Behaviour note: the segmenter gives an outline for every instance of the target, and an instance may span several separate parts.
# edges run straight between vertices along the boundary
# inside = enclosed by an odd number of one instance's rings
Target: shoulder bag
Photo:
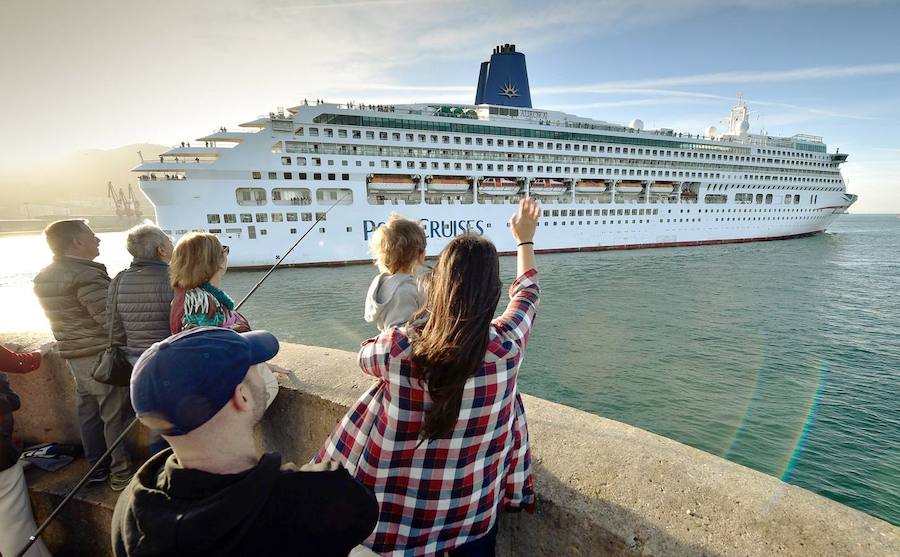
[[[97,382],[118,387],[129,387],[133,367],[128,358],[124,348],[120,343],[115,343],[113,338],[115,321],[117,316],[117,298],[122,276],[127,272],[123,270],[117,278],[116,285],[113,295],[113,304],[112,313],[109,324],[109,334],[108,347],[99,354],[91,377]]]

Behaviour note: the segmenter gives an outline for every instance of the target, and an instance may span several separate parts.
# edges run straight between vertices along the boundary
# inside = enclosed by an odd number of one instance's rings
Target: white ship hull
[[[815,234],[826,230],[847,204],[840,193],[820,194],[817,205],[759,206],[742,204],[664,203],[555,203],[542,206],[551,216],[543,216],[535,238],[538,252],[553,252],[643,248],[781,239]],[[421,220],[428,239],[427,254],[435,257],[454,236],[469,229],[489,237],[501,252],[514,252],[515,246],[506,224],[516,208],[515,204],[401,204],[367,205],[364,176],[360,176],[355,184],[339,184],[354,190],[354,204],[333,206],[323,222],[318,223],[283,264],[290,265],[323,265],[366,261],[370,259],[367,241],[375,227],[387,220],[393,211],[410,218]],[[183,231],[221,229],[220,240],[230,247],[229,263],[231,267],[261,267],[273,264],[314,222],[271,222],[252,225],[206,223],[206,214],[248,214],[282,212],[305,212],[313,214],[327,211],[332,203],[314,203],[304,206],[238,206],[232,197],[217,193],[233,187],[231,182],[198,179],[192,183],[159,181],[142,183],[143,189],[154,202],[159,226],[179,237]],[[184,197],[183,187],[191,186],[192,196]],[[255,226],[254,238],[250,238],[248,226]],[[240,229],[240,233],[227,233],[226,228]],[[591,210],[590,218],[577,212]],[[567,216],[552,216],[554,210]]]
[[[136,167],[142,189],[154,205],[159,225],[176,239],[192,230],[216,234],[229,246],[231,267],[271,266],[311,226],[311,232],[284,263],[294,266],[368,261],[368,237],[393,211],[421,221],[428,240],[427,255],[436,256],[451,238],[469,229],[491,238],[502,253],[516,249],[506,225],[528,183],[544,210],[535,240],[540,252],[638,248],[779,239],[810,235],[823,231],[857,199],[847,191],[839,170],[848,154],[830,153],[821,138],[802,134],[785,138],[749,134],[749,109],[742,102],[733,107],[729,133],[698,137],[666,129],[644,130],[637,120],[629,127],[531,107],[524,61],[510,44],[496,48],[492,59],[515,55],[521,89],[518,97],[505,97],[488,87],[492,73],[480,79],[477,105],[444,106],[432,104],[384,106],[307,103],[240,125],[253,131],[229,132],[224,128],[199,139],[205,147],[180,146]]]

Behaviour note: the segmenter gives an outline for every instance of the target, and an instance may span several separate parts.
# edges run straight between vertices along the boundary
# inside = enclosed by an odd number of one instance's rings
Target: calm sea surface
[[[806,239],[748,244],[539,256],[543,302],[519,383],[523,391],[652,431],[772,475],[900,525],[900,220],[894,216],[849,215],[841,218],[828,234]],[[283,340],[355,351],[360,340],[377,332],[362,320],[362,301],[374,271],[369,265],[338,268],[288,269],[277,271],[243,308],[254,327],[272,330]],[[30,292],[30,279],[49,258],[41,236],[1,237],[0,306],[4,309],[0,330],[45,329],[47,324]],[[123,234],[103,234],[101,259],[113,273],[127,265]],[[225,276],[224,288],[239,300],[261,276],[261,272],[232,272]],[[501,270],[507,284],[514,278],[515,261],[504,257]]]

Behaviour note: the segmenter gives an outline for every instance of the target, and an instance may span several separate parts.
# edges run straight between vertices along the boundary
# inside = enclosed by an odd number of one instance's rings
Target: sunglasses
[[[222,248],[223,254],[227,256],[228,255],[229,255],[230,250],[229,246],[225,245],[223,245]]]

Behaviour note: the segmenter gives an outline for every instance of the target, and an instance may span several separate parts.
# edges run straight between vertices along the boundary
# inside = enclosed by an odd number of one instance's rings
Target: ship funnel
[[[532,107],[524,53],[516,52],[515,44],[507,44],[495,46],[489,61],[483,62],[481,65],[475,101],[475,105],[484,104],[528,108]]]

